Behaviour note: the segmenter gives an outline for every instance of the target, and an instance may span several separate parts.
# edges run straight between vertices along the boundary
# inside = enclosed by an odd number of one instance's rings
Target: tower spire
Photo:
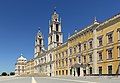
[[[38,31],[37,35],[42,37],[42,32],[40,31],[40,27],[38,27]]]
[[[56,14],[56,5],[54,8],[54,14]]]
[[[40,32],[40,27],[38,27],[38,32]]]

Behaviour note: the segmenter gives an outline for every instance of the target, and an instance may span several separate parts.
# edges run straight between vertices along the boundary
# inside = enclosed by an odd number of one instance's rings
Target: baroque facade
[[[90,25],[79,31],[75,31],[73,35],[71,35],[65,43],[61,42],[63,41],[61,29],[61,22],[58,21],[58,17],[53,15],[57,14],[56,13],[55,11],[52,16],[52,22],[49,22],[49,29],[48,46],[48,50],[46,50],[46,52],[38,56],[41,57],[46,57],[46,58],[43,63],[38,67],[44,67],[42,73],[46,72],[45,73],[50,76],[70,75],[77,76],[92,75],[96,74],[101,75],[107,74],[108,75],[114,74],[118,74],[120,71],[119,72],[120,52],[119,40],[120,38],[120,14],[116,15],[102,23],[97,22],[96,18],[95,18],[93,23]],[[38,59],[37,57],[36,61]],[[41,65],[45,64],[44,65],[44,66]]]
[[[119,68],[120,62],[120,14],[118,14],[110,18],[103,22],[99,23],[95,18],[93,23],[79,31],[75,31],[73,34],[68,37],[67,41],[63,43],[63,37],[61,24],[61,20],[59,17],[59,16],[55,10],[52,15],[51,19],[49,22],[49,28],[48,43],[48,47],[49,48],[45,49],[44,44],[44,39],[42,34],[39,30],[35,38],[34,59],[34,73],[44,74],[48,76],[55,76],[70,75],[75,76],[94,75],[105,75],[120,74],[120,66]]]

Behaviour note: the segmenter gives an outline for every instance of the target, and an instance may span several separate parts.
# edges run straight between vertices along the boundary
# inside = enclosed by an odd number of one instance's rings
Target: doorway
[[[77,68],[77,75],[80,76],[80,68],[81,67]]]
[[[83,70],[83,74],[85,77],[86,74],[86,70]]]

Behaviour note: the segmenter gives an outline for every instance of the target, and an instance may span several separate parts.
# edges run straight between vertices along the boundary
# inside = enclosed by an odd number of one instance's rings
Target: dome
[[[27,59],[22,56],[22,53],[21,56],[17,59],[18,61],[21,60],[26,61]]]

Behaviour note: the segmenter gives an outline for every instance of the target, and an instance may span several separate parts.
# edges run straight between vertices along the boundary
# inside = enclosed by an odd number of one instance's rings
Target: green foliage
[[[3,76],[7,76],[7,74],[8,73],[4,72],[0,75]]]
[[[15,75],[15,72],[10,72],[11,77],[13,75]]]

